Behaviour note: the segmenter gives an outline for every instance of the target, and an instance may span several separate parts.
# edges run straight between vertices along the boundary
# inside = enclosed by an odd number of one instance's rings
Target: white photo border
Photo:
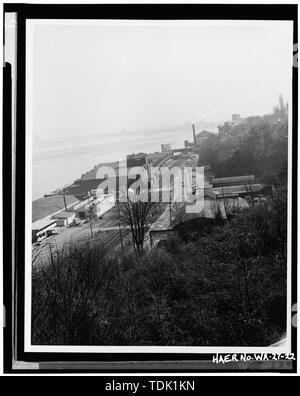
[[[291,287],[292,281],[291,260],[292,254],[291,247],[292,237],[291,233],[292,223],[292,126],[292,77],[293,55],[293,21],[231,20],[160,20],[99,20],[30,19],[26,19],[26,97],[25,101],[26,115],[26,121],[25,125],[26,139],[25,156],[26,160],[25,171],[26,186],[25,199],[25,285],[24,292],[25,296],[24,317],[24,352],[36,353],[93,353],[97,354],[114,353],[170,353],[183,354],[250,353],[287,354],[291,352],[291,323],[292,317],[291,308],[292,304],[291,297]],[[63,25],[101,24],[106,25],[148,24],[146,25],[165,24],[201,24],[209,26],[214,24],[223,25],[243,25],[248,24],[253,26],[270,24],[275,25],[289,24],[291,37],[290,46],[291,55],[290,80],[291,80],[289,97],[287,98],[289,106],[288,141],[288,237],[287,282],[287,342],[283,345],[272,347],[229,347],[215,346],[211,347],[179,346],[85,346],[65,345],[61,346],[53,345],[31,345],[31,310],[32,300],[31,287],[32,265],[31,249],[32,193],[32,143],[33,99],[32,95],[33,89],[33,34],[34,26],[42,24]]]

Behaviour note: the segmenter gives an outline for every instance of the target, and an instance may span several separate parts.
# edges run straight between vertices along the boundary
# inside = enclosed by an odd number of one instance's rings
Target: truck
[[[47,230],[47,236],[55,235],[59,234],[60,230],[59,228],[55,228]]]

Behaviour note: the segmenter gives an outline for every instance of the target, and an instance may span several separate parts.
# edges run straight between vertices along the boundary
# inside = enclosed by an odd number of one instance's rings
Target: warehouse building
[[[99,197],[93,201],[94,212],[97,216],[99,218],[104,214],[115,206],[115,198],[113,194],[106,194]]]
[[[56,224],[56,220],[54,219],[44,219],[36,221],[32,225],[32,242],[38,242],[47,237],[51,232],[55,230]]]
[[[239,186],[244,185],[253,184],[255,180],[255,176],[253,175],[246,175],[242,176],[227,177],[217,178],[213,178],[211,182],[212,183],[214,187],[220,187]]]
[[[71,209],[75,204],[79,202],[78,198],[73,195],[64,195],[66,196],[58,195],[53,195],[49,196],[46,196],[42,198],[36,200],[32,202],[32,222],[35,222],[39,220],[46,219],[50,219],[53,215],[58,213],[62,211],[66,211]]]
[[[75,222],[75,212],[67,212],[63,211],[51,216],[53,217],[51,218],[56,220],[56,224],[58,227],[69,226],[73,223]]]
[[[75,216],[81,220],[88,219],[91,215],[95,216],[100,217],[109,210],[114,207],[115,203],[115,198],[113,194],[104,194],[96,198],[93,196],[83,201],[79,204],[75,205],[74,208]]]

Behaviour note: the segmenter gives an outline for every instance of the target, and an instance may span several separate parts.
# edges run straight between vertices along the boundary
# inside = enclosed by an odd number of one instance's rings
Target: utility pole
[[[92,208],[90,208],[89,210],[90,214],[89,212],[90,217],[89,215],[90,219],[90,220],[89,223],[90,221],[90,226],[91,238],[93,238],[93,234],[92,223]]]
[[[195,130],[195,126],[196,125],[192,124],[193,132],[193,138],[194,146],[196,146],[196,137]]]
[[[66,199],[65,195],[63,195],[64,205],[66,213],[67,212],[67,208]]]
[[[170,226],[172,223],[172,217],[171,202],[171,190],[170,188],[169,203],[169,212],[170,222]]]
[[[119,202],[119,198],[117,198],[117,202],[118,214],[118,222],[119,230],[121,245],[123,254],[124,253],[124,249],[123,240],[121,228],[120,221],[120,213]]]
[[[90,227],[91,237],[93,240],[93,236],[92,221],[92,217],[93,205],[90,201],[89,210],[89,219]],[[90,191],[88,195],[89,195],[90,198],[91,193],[90,195]]]

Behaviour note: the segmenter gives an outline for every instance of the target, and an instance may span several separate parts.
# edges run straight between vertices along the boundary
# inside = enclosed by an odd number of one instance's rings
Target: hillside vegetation
[[[87,248],[82,250],[74,248],[53,257],[52,261],[47,266],[33,268],[33,311],[32,340],[34,344],[129,345],[266,345],[276,341],[284,334],[286,326],[286,191],[279,187],[264,205],[250,208],[226,224],[213,226],[196,240],[189,241],[187,231],[184,240],[178,238],[169,240],[164,247],[152,250],[140,255],[131,254],[99,259]]]
[[[253,174],[262,182],[268,184],[268,193],[264,199],[235,214],[230,220],[210,219],[194,219],[175,226],[178,235],[150,250],[143,246],[135,252],[115,252],[110,256],[98,258],[88,245],[84,248],[74,246],[51,255],[51,259],[40,266],[33,266],[32,281],[32,343],[42,345],[132,345],[267,346],[279,340],[286,332],[287,248],[287,120],[283,116],[287,114],[287,109],[282,105],[274,109],[274,117],[281,117],[281,122],[259,122],[255,125],[246,125],[246,131],[242,137],[233,137],[225,142],[208,147],[205,158],[199,159],[210,165],[218,177],[248,174]]]

